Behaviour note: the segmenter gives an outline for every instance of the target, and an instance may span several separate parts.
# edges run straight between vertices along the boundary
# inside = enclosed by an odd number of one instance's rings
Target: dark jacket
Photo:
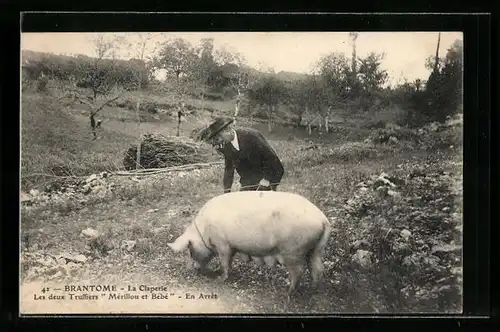
[[[225,144],[222,151],[225,158],[225,167],[223,181],[224,192],[230,192],[233,181],[235,168],[239,175],[241,186],[257,185],[263,178],[269,181],[274,189],[280,181],[284,173],[284,169],[282,164],[276,153],[264,137],[259,131],[249,128],[235,129],[237,136],[239,147],[239,152],[230,142]]]

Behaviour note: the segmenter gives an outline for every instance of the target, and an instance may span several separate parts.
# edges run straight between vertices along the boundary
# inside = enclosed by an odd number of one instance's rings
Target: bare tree
[[[131,54],[134,58],[138,59],[137,66],[144,66],[144,68],[137,68],[140,70],[132,70],[133,74],[134,73],[137,89],[139,92],[136,97],[136,119],[137,123],[138,139],[136,153],[136,169],[139,169],[140,165],[141,149],[141,137],[142,137],[140,125],[141,124],[140,113],[140,109],[142,101],[142,97],[140,91],[142,88],[142,82],[146,79],[142,76],[145,74],[147,75],[148,70],[145,61],[145,53],[150,43],[157,34],[151,33],[138,33],[136,35],[138,40],[135,44],[131,42],[128,46],[136,51]],[[129,63],[132,64],[130,60]]]
[[[351,78],[353,82],[356,80],[357,74],[357,65],[356,46],[356,41],[359,35],[359,33],[355,32],[349,32],[349,37],[352,43],[352,50],[351,69]]]
[[[316,91],[317,98],[321,98],[320,103],[315,100],[311,100],[315,105],[318,117],[323,120],[319,122],[324,124],[325,128],[328,133],[329,127],[328,119],[332,109],[336,109],[343,105],[346,99],[347,91],[347,87],[352,85],[352,78],[349,69],[349,63],[347,57],[341,53],[334,52],[320,58],[316,65],[315,73],[318,77],[310,82]],[[354,64],[352,66],[356,71],[356,65]]]
[[[231,52],[224,48],[215,52],[215,60],[218,66],[218,67],[233,66],[238,69],[237,70],[229,74],[229,85],[236,91],[235,106],[233,117],[234,123],[236,124],[237,119],[242,101],[249,88],[251,84],[251,80],[248,74],[244,69],[246,62],[244,56],[237,52]]]
[[[195,49],[197,57],[192,67],[192,77],[194,82],[202,88],[201,94],[201,98],[200,102],[202,111],[204,110],[204,101],[208,86],[210,77],[215,71],[217,67],[217,64],[214,57],[214,47],[212,38],[205,38],[200,41],[200,43]]]
[[[95,56],[92,60],[91,67],[91,71],[88,75],[93,94],[93,99],[96,100],[98,95],[104,95],[108,94],[110,90],[114,88],[114,80],[110,78],[117,62],[117,55],[123,42],[123,38],[114,36],[109,37],[103,34],[99,34],[91,39],[93,45]]]
[[[433,69],[434,72],[438,70],[439,56],[440,38],[441,35],[439,31],[438,36],[438,38],[436,51],[435,60],[434,64]]]
[[[307,122],[307,126],[309,135],[313,134],[312,133],[312,123],[319,119],[320,120],[325,117],[325,108],[328,104],[327,93],[326,94],[325,84],[326,80],[320,75],[314,74],[306,80],[305,89],[305,96],[307,108],[305,113],[309,116],[309,121]]]
[[[268,131],[271,132],[272,128],[273,120],[276,116],[277,107],[282,102],[287,100],[288,94],[283,82],[277,78],[275,74],[268,73],[254,83],[249,92],[249,98],[254,104],[265,107],[268,123]]]
[[[296,126],[300,127],[307,109],[306,91],[307,85],[307,80],[298,80],[300,81],[290,82],[287,85],[285,97],[284,102],[287,107],[297,116],[297,120]]]
[[[233,86],[236,88],[237,94],[236,98],[234,116],[233,114],[234,123],[236,123],[240,108],[241,102],[244,96],[244,95],[248,90],[251,84],[248,73],[239,73],[237,79],[237,80]]]
[[[436,51],[435,55],[428,56],[425,61],[425,67],[432,72],[436,73],[437,72],[441,69],[441,66],[443,62],[443,59],[439,57],[440,41],[440,33],[438,33],[438,37]]]
[[[80,84],[91,89],[91,96],[83,95],[73,86],[66,87],[67,94],[72,98],[71,104],[77,101],[90,107],[89,117],[91,130],[95,140],[97,137],[96,129],[100,126],[101,121],[95,119],[96,115],[106,106],[120,97],[124,91],[118,87],[123,84],[122,77],[116,73],[117,69],[117,55],[120,49],[123,39],[115,36],[107,36],[103,34],[99,34],[90,38],[93,48],[95,54],[94,58],[83,56],[77,56],[76,58],[74,71]],[[98,105],[98,96],[102,97],[103,101]]]

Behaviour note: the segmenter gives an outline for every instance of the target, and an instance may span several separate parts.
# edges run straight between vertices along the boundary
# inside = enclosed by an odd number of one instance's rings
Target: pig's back
[[[247,236],[255,239],[262,238],[264,242],[279,241],[294,236],[298,233],[306,237],[311,236],[323,230],[324,222],[327,222],[326,217],[317,207],[305,198],[299,195],[291,193],[269,191],[263,192],[244,191],[240,192],[234,192],[218,196],[207,202],[198,215],[197,222],[209,225],[230,238],[243,238]]]

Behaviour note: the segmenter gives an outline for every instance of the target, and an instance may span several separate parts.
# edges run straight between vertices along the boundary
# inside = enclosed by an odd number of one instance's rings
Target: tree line
[[[271,75],[265,76],[253,85],[248,94],[251,103],[264,106],[271,116],[279,104],[285,105],[297,115],[297,122],[301,123],[303,115],[307,113],[324,120],[327,129],[329,115],[337,109],[348,110],[354,112],[367,113],[390,107],[398,107],[407,111],[402,123],[409,126],[418,126],[433,121],[443,121],[460,110],[462,106],[463,45],[458,39],[447,51],[445,56],[441,58],[438,53],[433,57],[424,60],[431,72],[427,80],[406,81],[395,86],[386,86],[389,75],[381,66],[385,55],[373,52],[363,57],[355,56],[355,44],[352,59],[347,58],[343,53],[331,53],[320,58],[316,64],[313,74],[303,80],[292,82],[284,82]]]
[[[445,57],[439,57],[440,33],[438,37],[436,55],[423,60],[431,71],[427,80],[406,81],[393,86],[386,86],[390,75],[381,66],[386,54],[372,52],[363,57],[356,55],[357,33],[350,33],[352,49],[351,57],[335,52],[319,58],[312,73],[295,80],[286,79],[271,70],[251,70],[245,63],[245,59],[239,54],[225,50],[214,50],[213,38],[202,39],[198,45],[193,46],[185,40],[179,38],[162,43],[158,54],[152,58],[151,68],[163,69],[178,81],[182,77],[203,87],[201,97],[214,92],[237,97],[237,104],[245,98],[248,108],[258,109],[261,116],[270,119],[276,116],[277,108],[284,106],[296,115],[297,124],[301,124],[305,114],[325,121],[326,129],[329,115],[337,109],[347,109],[353,112],[367,113],[394,106],[407,110],[404,121],[406,125],[419,125],[431,121],[442,121],[459,110],[461,106],[463,62],[463,45],[458,39],[446,52]]]
[[[144,87],[148,84],[149,80],[146,66],[144,62],[136,59],[126,60],[100,59],[83,55],[71,56],[66,56],[43,53],[39,54],[32,52],[23,51],[23,72],[26,80],[35,80],[41,77],[46,77],[52,79],[69,82],[78,87],[94,89],[94,98],[99,94],[106,94],[113,85],[117,84],[127,89],[132,90],[137,88],[137,78],[139,77]]]
[[[462,55],[463,45],[458,39],[447,51],[444,57],[435,56],[424,59],[431,72],[427,80],[406,81],[395,86],[386,86],[390,75],[381,67],[385,54],[372,52],[362,58],[356,54],[357,33],[351,33],[349,37],[352,47],[351,57],[335,51],[318,59],[311,74],[292,79],[277,74],[270,70],[256,70],[249,67],[241,54],[223,49],[215,50],[213,38],[202,39],[196,46],[181,38],[170,39],[156,45],[156,51],[145,58],[145,48],[153,39],[151,34],[144,35],[136,45],[126,44],[124,39],[109,40],[101,36],[94,40],[95,57],[79,55],[74,57],[45,54],[37,57],[27,56],[23,66],[28,76],[36,77],[41,74],[61,80],[73,81],[76,86],[92,89],[94,99],[99,95],[106,95],[114,87],[120,85],[128,90],[146,87],[154,78],[157,70],[164,70],[169,78],[179,86],[195,86],[200,98],[235,99],[235,118],[243,102],[248,109],[258,109],[261,117],[275,119],[278,107],[285,107],[294,114],[296,122],[299,126],[305,116],[323,120],[328,129],[328,117],[338,109],[366,113],[393,106],[397,106],[407,110],[406,124],[421,124],[428,121],[442,121],[461,107],[463,59]],[[124,46],[137,52],[128,60],[117,60],[116,51]]]

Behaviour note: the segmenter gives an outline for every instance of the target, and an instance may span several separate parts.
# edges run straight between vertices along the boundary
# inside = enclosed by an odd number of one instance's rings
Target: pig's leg
[[[321,259],[322,258],[317,255],[312,254],[307,257],[308,267],[311,273],[313,284],[315,287],[322,278],[324,267],[323,263]]]
[[[251,258],[250,257],[250,256],[244,253],[240,253],[241,259],[244,262],[249,262]]]
[[[288,296],[292,296],[291,295],[295,290],[298,283],[304,271],[304,266],[302,260],[298,258],[294,257],[284,257],[284,261],[289,271],[290,281],[290,286],[288,292]]]
[[[221,278],[220,278],[223,282],[227,280],[229,276],[229,271],[231,267],[232,260],[234,256],[235,252],[228,246],[226,244],[225,246],[218,248],[219,256],[222,269],[223,272]]]
[[[256,264],[256,265],[261,266],[264,264],[264,261],[262,257],[260,257],[252,256],[252,258]]]
[[[267,266],[272,268],[276,266],[277,262],[277,258],[274,256],[265,256],[263,259]]]

